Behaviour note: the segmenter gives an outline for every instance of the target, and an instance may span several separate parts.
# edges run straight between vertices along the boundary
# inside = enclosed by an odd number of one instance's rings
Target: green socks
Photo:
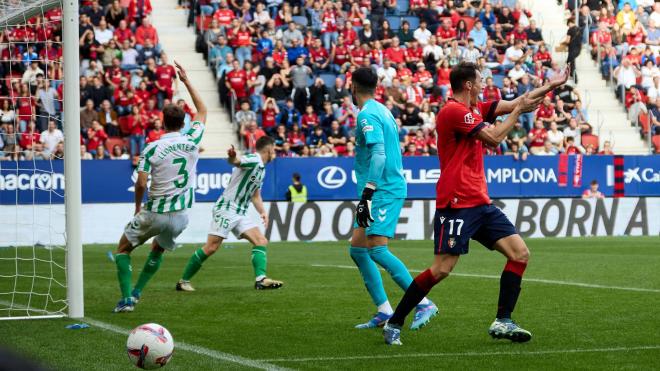
[[[135,288],[136,291],[141,292],[148,282],[158,270],[160,266],[163,259],[163,251],[154,251],[152,250],[148,256],[142,271],[140,274],[137,282]]]
[[[208,257],[202,248],[199,248],[190,258],[185,268],[182,278],[182,280],[186,281],[190,281],[191,278],[198,272],[202,265],[202,264]]]
[[[266,276],[267,257],[266,250],[266,246],[255,246],[252,250],[251,260],[254,270],[256,280],[258,281]]]
[[[115,254],[115,260],[117,268],[117,275],[121,293],[123,298],[127,298],[131,297],[130,291],[131,291],[132,270],[131,265],[131,259],[130,255],[126,254]]]

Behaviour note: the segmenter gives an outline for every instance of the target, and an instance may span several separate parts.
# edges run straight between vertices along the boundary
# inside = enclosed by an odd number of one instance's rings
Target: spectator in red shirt
[[[141,26],[137,27],[135,34],[136,43],[135,47],[139,52],[145,44],[145,40],[150,39],[153,43],[155,45],[156,53],[160,53],[160,49],[158,35],[156,28],[152,25],[148,18],[143,18]]]
[[[123,20],[119,22],[119,26],[115,29],[114,34],[115,39],[118,44],[122,45],[125,40],[128,40],[131,46],[135,45],[136,41],[132,31],[128,26],[127,20]]]
[[[226,85],[230,92],[235,94],[236,98],[239,100],[247,97],[247,75],[245,70],[241,69],[240,64],[238,60],[233,60],[232,65],[233,69],[227,73],[226,80]]]
[[[392,62],[398,64],[405,63],[405,49],[401,48],[399,44],[399,40],[397,36],[392,39],[392,44],[389,48],[385,49],[384,56]]]
[[[437,44],[446,47],[449,42],[453,41],[456,37],[456,31],[452,25],[451,19],[444,19],[441,26],[436,30]]]
[[[290,146],[293,151],[298,153],[306,143],[305,134],[301,131],[300,126],[294,125],[288,133],[287,136],[287,141],[290,145]]]
[[[543,121],[537,120],[534,127],[530,132],[528,136],[529,143],[528,144],[529,152],[536,155],[543,151],[545,142],[547,138],[547,131],[544,127]]]
[[[95,120],[92,124],[92,127],[88,129],[87,136],[88,137],[87,146],[88,151],[95,157],[99,146],[103,146],[108,137],[103,128],[99,122]]]
[[[168,64],[167,55],[163,52],[161,55],[161,65],[158,66],[156,70],[156,78],[155,85],[158,91],[157,95],[158,99],[158,105],[160,109],[162,109],[164,100],[167,99],[171,100],[173,92],[173,86],[172,86],[176,76],[176,73],[174,67]]]
[[[349,49],[344,42],[344,37],[340,34],[337,39],[337,44],[333,46],[331,54],[332,64],[332,68],[336,73],[345,72],[346,64],[350,64],[350,57],[351,57]]]
[[[490,76],[486,80],[486,87],[484,88],[483,95],[483,100],[485,101],[500,100],[501,98],[501,94],[500,89],[496,86],[494,85],[493,80]]]
[[[147,127],[147,121],[144,115],[141,113],[139,108],[135,105],[132,108],[132,114],[128,118],[128,125],[130,137],[130,152],[131,156],[137,156],[141,153],[144,148],[145,142],[145,131]]]
[[[22,149],[27,151],[31,150],[34,144],[40,143],[40,132],[37,130],[35,120],[30,120],[28,127],[21,135],[20,139],[19,144]]]
[[[261,129],[257,127],[257,122],[253,121],[243,125],[240,129],[240,134],[244,141],[244,145],[246,149],[246,152],[253,153],[256,151],[256,143],[258,139],[266,135],[266,133]]]
[[[219,25],[223,28],[230,25],[232,21],[235,17],[233,10],[229,9],[228,5],[226,0],[221,0],[219,9],[214,13],[213,18],[217,20]]]
[[[320,120],[318,116],[314,111],[313,105],[307,105],[305,112],[301,119],[301,123],[304,134],[310,134],[316,126],[320,125]]]
[[[590,188],[585,190],[582,195],[583,200],[584,199],[602,199],[605,197],[602,192],[599,191],[599,185],[597,181],[593,180],[590,184]]]
[[[542,103],[539,107],[536,113],[537,119],[541,121],[545,125],[549,126],[550,122],[556,120],[556,116],[555,107],[552,103],[550,97],[545,96]]]
[[[315,39],[313,46],[309,49],[310,57],[310,61],[312,69],[315,74],[319,73],[319,71],[326,71],[330,61],[328,51],[322,47],[322,43],[320,39]]]
[[[417,70],[413,77],[413,82],[418,84],[422,87],[428,92],[433,86],[433,76],[426,68],[424,62],[419,62],[416,64]]]
[[[141,24],[142,20],[150,15],[152,11],[152,6],[150,0],[130,0],[127,11],[128,15],[127,19],[137,25]]]
[[[252,58],[252,47],[257,45],[252,39],[252,35],[254,31],[246,22],[242,22],[237,30],[236,29],[233,35],[235,49],[234,53],[241,66],[244,66],[245,61],[250,61]]]
[[[262,112],[262,128],[270,135],[272,135],[277,123],[276,124],[276,119],[279,113],[279,109],[276,103],[274,98],[268,97],[265,102],[265,108]]]
[[[321,16],[321,36],[324,47],[326,50],[330,50],[332,44],[337,42],[338,37],[337,26],[337,14],[341,9],[342,3],[340,2],[335,3],[329,1],[324,4],[324,10]]]
[[[149,131],[146,141],[146,143],[150,143],[160,139],[160,137],[164,134],[164,130],[162,128],[162,123],[160,119],[156,119],[153,125],[153,129]]]
[[[550,53],[547,49],[545,45],[546,44],[541,44],[539,47],[538,51],[534,54],[533,59],[534,62],[539,61],[541,61],[542,65],[548,68],[551,68],[552,64],[552,58]]]
[[[420,156],[421,155],[421,151],[417,148],[416,144],[412,143],[409,143],[406,148],[406,150],[403,154],[404,157]]]

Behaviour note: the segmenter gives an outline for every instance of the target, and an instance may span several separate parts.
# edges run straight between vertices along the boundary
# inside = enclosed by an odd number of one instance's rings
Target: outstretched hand
[[[571,73],[570,72],[570,67],[566,66],[560,74],[556,74],[551,78],[549,79],[549,83],[550,83],[553,89],[558,87],[566,83]]]
[[[175,68],[176,66],[178,76],[180,81],[184,83],[188,81],[188,78],[185,69],[175,60],[174,59]]]
[[[534,99],[530,97],[529,93],[525,93],[527,94],[523,95],[521,100],[518,106],[519,107],[521,111],[525,113],[534,111],[542,101],[544,97],[545,96],[541,96],[539,97]]]

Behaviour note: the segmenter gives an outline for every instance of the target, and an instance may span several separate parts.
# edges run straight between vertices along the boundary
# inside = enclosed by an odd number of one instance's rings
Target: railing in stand
[[[653,148],[652,138],[653,136],[652,129],[654,116],[652,111],[650,109],[648,112],[648,131],[646,137],[649,153],[649,154],[653,154],[654,153]]]

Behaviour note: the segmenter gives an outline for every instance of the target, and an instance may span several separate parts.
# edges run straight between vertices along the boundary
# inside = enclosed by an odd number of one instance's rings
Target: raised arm
[[[561,74],[556,74],[544,85],[531,91],[526,97],[538,105],[547,93],[566,83],[570,74],[570,70],[567,66]],[[500,101],[497,106],[495,113],[495,116],[505,115],[511,113],[516,106],[520,105],[524,96],[521,96],[511,101]]]
[[[176,66],[179,79],[186,87],[186,88],[190,94],[197,112],[195,116],[195,120],[204,123],[206,122],[207,112],[207,108],[202,99],[199,93],[190,82],[187,76],[185,69],[176,61],[174,61],[175,66]]]
[[[520,103],[514,107],[503,123],[499,125],[491,125],[484,128],[477,133],[476,137],[483,142],[493,147],[499,145],[507,136],[522,113],[533,111],[538,105],[537,101],[529,98],[530,92],[520,97]]]
[[[227,160],[230,165],[237,167],[239,167],[241,163],[240,159],[237,156],[235,149],[233,144],[229,150],[228,148],[227,155],[228,153],[228,158]]]

